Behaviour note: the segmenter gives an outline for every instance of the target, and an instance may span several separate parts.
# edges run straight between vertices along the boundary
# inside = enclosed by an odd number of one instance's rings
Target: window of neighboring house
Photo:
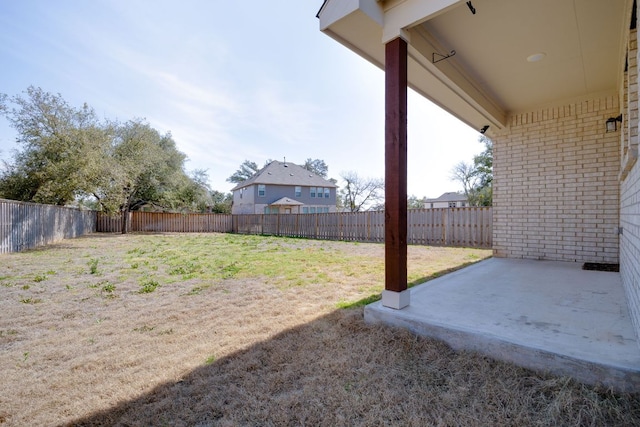
[[[301,197],[301,186],[295,186],[295,197]]]
[[[311,214],[315,214],[316,212],[316,207],[310,207],[310,212]]]
[[[322,209],[322,213],[329,213],[329,207],[323,207]]]
[[[449,202],[449,208],[455,208],[456,206],[456,202]]]
[[[461,202],[461,206],[464,207],[466,206],[466,202],[462,201],[464,202]]]
[[[324,188],[324,197],[326,198],[330,198],[330,188]]]
[[[316,196],[316,187],[310,187],[310,196],[311,198],[315,198]]]
[[[434,208],[434,203],[430,203],[430,207],[433,208]]]
[[[243,188],[239,190],[239,197],[242,198],[243,196],[244,188]]]
[[[308,214],[309,212],[309,208],[307,207],[303,207],[303,209],[302,213],[304,214]]]
[[[263,184],[259,184],[258,187],[258,195],[259,197],[263,197],[266,196],[266,186]]]

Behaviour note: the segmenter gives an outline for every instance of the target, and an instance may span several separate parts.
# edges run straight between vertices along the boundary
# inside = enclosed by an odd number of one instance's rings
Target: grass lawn
[[[547,376],[470,353],[454,352],[444,344],[392,328],[364,324],[362,303],[376,298],[384,286],[384,249],[382,245],[219,234],[111,235],[91,235],[38,250],[0,256],[0,426],[67,425],[165,425],[169,426],[304,425],[314,426],[431,425],[640,425],[640,396],[581,385],[565,378]],[[490,256],[488,250],[410,246],[408,272],[411,283],[419,283],[451,269]]]

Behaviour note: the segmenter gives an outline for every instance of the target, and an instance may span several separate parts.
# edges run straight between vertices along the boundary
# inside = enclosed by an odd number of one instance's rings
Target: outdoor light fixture
[[[619,117],[611,117],[607,119],[606,124],[606,133],[614,132],[617,131],[617,122],[622,122],[622,115],[617,116]]]
[[[488,130],[490,126],[488,125],[483,126],[480,130],[480,133],[483,134]]]

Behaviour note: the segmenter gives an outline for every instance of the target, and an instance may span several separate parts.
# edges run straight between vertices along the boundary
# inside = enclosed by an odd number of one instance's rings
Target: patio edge
[[[369,324],[379,324],[406,329],[417,335],[437,339],[444,342],[457,351],[472,351],[494,359],[507,362],[542,373],[570,377],[578,381],[589,385],[602,386],[621,392],[640,392],[640,367],[636,369],[623,366],[618,366],[587,360],[517,343],[483,332],[468,330],[463,328],[415,319],[398,311],[383,307],[379,301],[364,307],[364,321]]]

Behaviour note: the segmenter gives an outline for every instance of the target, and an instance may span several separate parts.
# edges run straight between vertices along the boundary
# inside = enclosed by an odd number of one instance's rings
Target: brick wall
[[[623,148],[622,153],[622,161],[623,179],[621,183],[620,224],[623,229],[623,233],[620,237],[620,253],[621,275],[627,298],[628,305],[638,338],[640,339],[640,165],[635,160],[637,155],[639,118],[638,117],[638,55],[636,30],[631,30],[628,47],[628,66],[622,90],[623,110],[625,119],[621,144]]]
[[[606,118],[619,115],[620,107],[617,97],[611,96],[510,116],[508,128],[494,136],[494,255],[502,257],[587,262],[600,262],[615,263],[619,262],[618,251],[620,147],[620,132],[605,133]]]
[[[637,162],[622,184],[621,195],[621,225],[623,229],[620,241],[620,260],[621,274],[631,315],[638,336],[640,339],[640,167]]]

